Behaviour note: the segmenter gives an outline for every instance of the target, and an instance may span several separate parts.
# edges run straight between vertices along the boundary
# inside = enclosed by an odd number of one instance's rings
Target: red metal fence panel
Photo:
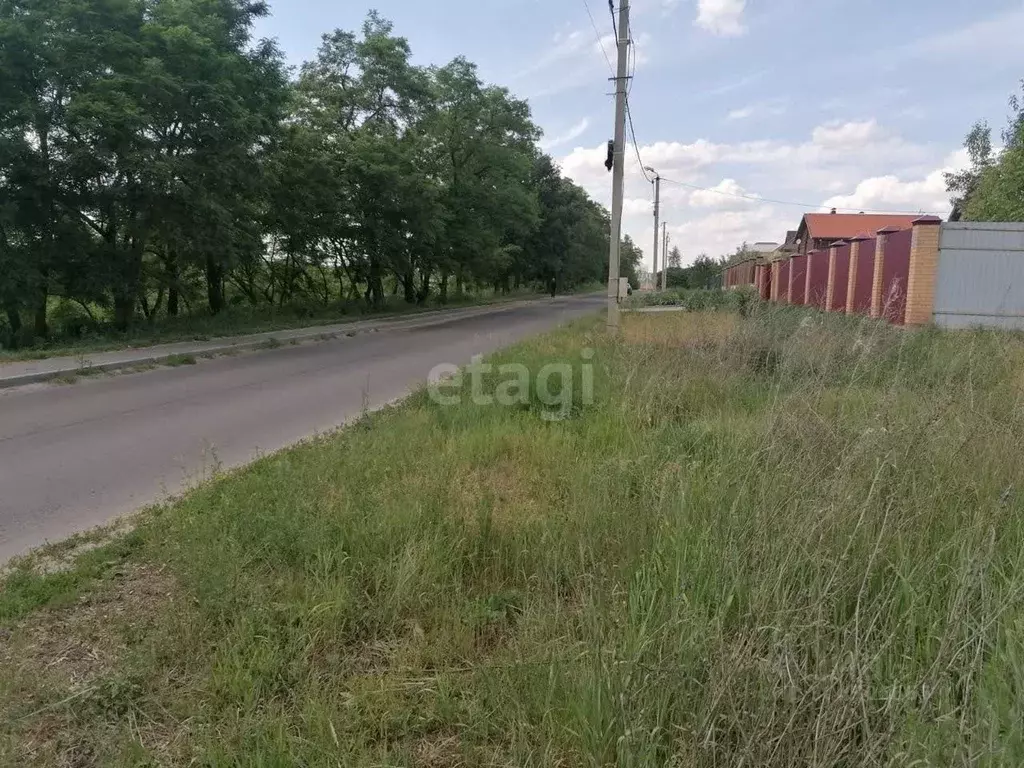
[[[805,303],[823,310],[826,304],[828,280],[828,271],[829,251],[816,250],[808,253],[808,269],[810,273],[810,280]]]
[[[789,260],[782,262],[780,266],[780,281],[778,297],[779,302],[788,302],[790,262]]]
[[[872,239],[860,242],[860,246],[856,273],[854,277],[853,312],[860,314],[869,314],[871,307],[875,256],[876,250],[876,241]]]
[[[906,309],[906,297],[909,273],[910,256],[913,231],[908,229],[888,235],[885,247],[882,290],[882,312],[884,318],[895,324],[904,324]]]
[[[793,257],[790,261],[790,268],[793,274],[792,291],[790,298],[790,303],[797,305],[803,305],[805,302],[806,280],[806,265],[807,257],[803,255]]]

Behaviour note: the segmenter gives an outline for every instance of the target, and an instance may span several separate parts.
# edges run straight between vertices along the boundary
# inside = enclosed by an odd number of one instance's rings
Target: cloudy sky
[[[1024,0],[632,0],[636,68],[630,98],[640,157],[665,177],[663,215],[687,262],[702,252],[720,256],[745,241],[778,241],[814,206],[884,211],[949,213],[941,171],[963,165],[962,139],[975,120],[987,119],[998,129],[1006,122],[1007,100],[1024,76]],[[545,132],[545,148],[560,161],[563,170],[602,203],[610,203],[611,179],[603,167],[605,143],[612,133],[614,108],[608,58],[615,63],[608,0],[368,0],[366,6],[351,0],[270,0],[273,16],[261,22],[258,34],[276,39],[294,65],[314,55],[321,33],[334,28],[358,29],[370,2],[411,42],[417,64],[443,64],[460,53],[479,64],[484,79],[506,86],[530,102],[536,120]],[[650,255],[653,237],[652,186],[644,180],[631,146],[628,159],[624,228]]]

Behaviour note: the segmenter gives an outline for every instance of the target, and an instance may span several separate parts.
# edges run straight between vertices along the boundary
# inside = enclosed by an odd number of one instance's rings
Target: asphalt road
[[[413,327],[205,361],[195,365],[79,381],[72,385],[37,385],[0,391],[0,562],[39,545],[110,521],[182,490],[216,466],[230,468],[343,424],[364,411],[400,398],[424,382],[432,369],[441,363],[466,364],[474,354],[485,353],[599,310],[605,302],[601,295],[547,300],[455,319],[431,318]]]

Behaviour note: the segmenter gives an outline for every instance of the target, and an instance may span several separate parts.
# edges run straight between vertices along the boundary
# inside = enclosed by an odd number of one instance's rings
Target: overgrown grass
[[[595,399],[559,422],[545,419],[536,395],[522,407],[436,405],[424,394],[334,436],[269,458],[147,515],[130,542],[90,551],[77,571],[29,577],[26,564],[9,577],[0,606],[9,633],[0,648],[0,721],[8,723],[0,754],[10,765],[677,766],[1020,765],[1024,760],[1024,520],[1024,468],[1019,449],[1024,433],[1024,340],[1009,334],[908,332],[866,321],[779,308],[759,308],[746,317],[721,312],[625,316],[623,340],[612,345],[588,322],[508,350],[497,361],[581,363],[581,348],[595,348]]]
[[[487,292],[454,297],[444,306],[432,302],[424,306],[409,305],[398,297],[392,297],[383,309],[372,311],[363,303],[353,302],[324,305],[264,306],[256,308],[245,306],[231,306],[215,317],[206,312],[185,313],[175,318],[163,317],[150,324],[141,320],[130,332],[118,332],[109,321],[97,324],[78,314],[65,330],[55,326],[52,338],[44,342],[39,340],[17,348],[7,348],[0,342],[0,363],[24,360],[31,360],[191,340],[201,341],[219,337],[299,328],[355,321],[371,316],[403,315],[432,310],[480,305],[510,300],[538,297],[543,295],[533,290],[521,290],[507,295]]]
[[[743,313],[756,301],[756,293],[746,288],[728,291],[699,289],[669,289],[665,291],[651,291],[634,294],[627,303],[627,308],[663,307],[672,306],[684,307],[689,311],[727,310]]]

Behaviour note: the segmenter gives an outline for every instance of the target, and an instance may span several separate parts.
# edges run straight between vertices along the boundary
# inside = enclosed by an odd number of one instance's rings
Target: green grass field
[[[436,406],[424,393],[328,438],[281,453],[143,516],[136,530],[85,552],[69,571],[58,566],[82,539],[24,562],[8,576],[0,601],[0,763],[15,766],[994,766],[1024,764],[1024,460],[1024,340],[1010,334],[904,331],[869,322],[778,308],[756,308],[745,317],[724,312],[624,316],[623,340],[609,344],[595,319],[498,354],[536,370],[547,361],[579,362],[581,348],[594,348],[595,399],[552,421],[535,391],[523,406]]]

